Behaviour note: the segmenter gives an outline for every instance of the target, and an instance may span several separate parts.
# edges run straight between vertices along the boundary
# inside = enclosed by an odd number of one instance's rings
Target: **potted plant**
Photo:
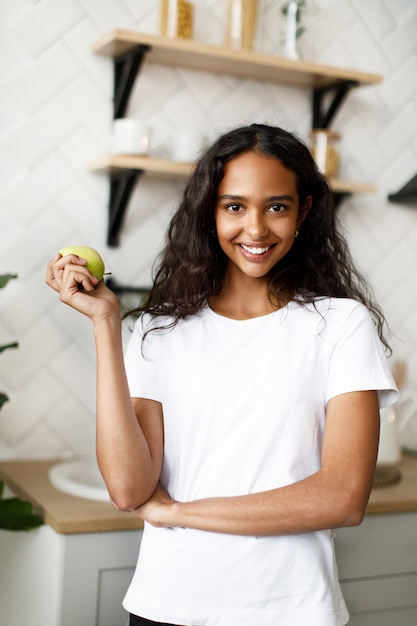
[[[4,487],[4,483],[0,480],[0,529],[16,531],[23,530],[30,530],[43,524],[42,518],[33,512],[31,503],[16,497],[7,498],[3,498]],[[0,288],[5,287],[10,280],[17,278],[17,275],[11,274],[0,275]],[[8,349],[18,348],[18,342],[14,341],[6,344],[0,345],[0,353]],[[0,409],[9,399],[5,393],[0,392]]]

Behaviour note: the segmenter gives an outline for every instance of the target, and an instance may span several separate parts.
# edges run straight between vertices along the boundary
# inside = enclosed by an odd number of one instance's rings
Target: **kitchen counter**
[[[90,500],[69,495],[56,489],[50,482],[48,475],[49,470],[58,460],[39,461],[10,461],[0,463],[0,479],[19,497],[31,502],[34,508],[43,518],[45,523],[59,533],[65,534],[112,531],[139,529],[143,528],[143,522],[133,514],[117,511],[111,503]]]
[[[387,486],[379,486],[374,488],[371,494],[366,513],[371,514],[413,512],[417,512],[417,456],[404,454],[399,467],[401,478],[397,483]]]
[[[118,511],[110,503],[89,500],[68,495],[56,489],[49,481],[48,474],[50,467],[55,464],[56,460],[46,461],[9,461],[0,463],[0,477],[16,495],[31,502],[38,513],[42,515],[45,522],[57,532],[65,534],[136,529],[143,529],[143,522],[133,514]],[[394,485],[373,488],[367,509],[367,515],[386,513],[417,512],[417,457],[404,455],[400,466],[401,480]]]

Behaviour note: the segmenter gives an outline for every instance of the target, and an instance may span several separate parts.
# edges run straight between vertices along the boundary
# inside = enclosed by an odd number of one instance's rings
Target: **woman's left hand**
[[[176,503],[169,495],[163,486],[159,482],[153,494],[149,500],[134,510],[134,513],[139,517],[153,526],[158,527],[172,527],[176,525],[174,522],[173,507]]]

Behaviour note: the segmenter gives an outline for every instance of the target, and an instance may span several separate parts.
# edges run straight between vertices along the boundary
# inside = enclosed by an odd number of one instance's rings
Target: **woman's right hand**
[[[62,256],[58,254],[48,263],[46,275],[46,282],[48,286],[58,292],[61,301],[87,316],[94,321],[110,317],[116,314],[120,318],[120,302],[116,295],[106,286],[103,280],[99,280],[87,269],[85,260],[73,254]]]

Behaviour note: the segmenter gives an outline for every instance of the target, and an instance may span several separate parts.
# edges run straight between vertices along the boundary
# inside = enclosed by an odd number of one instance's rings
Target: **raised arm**
[[[379,430],[379,415],[377,395],[373,390],[343,394],[328,401],[320,471],[298,482],[265,492],[233,497],[212,498],[183,503],[173,502],[160,486],[150,501],[138,509],[137,514],[156,526],[179,526],[209,531],[243,535],[262,536],[309,532],[318,530],[357,525],[362,521],[372,486],[377,454]]]
[[[90,318],[93,322],[97,361],[97,460],[111,498],[116,507],[122,510],[131,510],[149,499],[159,479],[162,461],[163,440],[162,409],[160,403],[149,400],[130,398],[124,365],[121,325],[120,302],[113,292],[107,288],[103,281],[99,281],[85,268],[85,261],[74,255],[63,257],[57,255],[48,265],[46,279],[47,284],[58,292],[62,301]]]

